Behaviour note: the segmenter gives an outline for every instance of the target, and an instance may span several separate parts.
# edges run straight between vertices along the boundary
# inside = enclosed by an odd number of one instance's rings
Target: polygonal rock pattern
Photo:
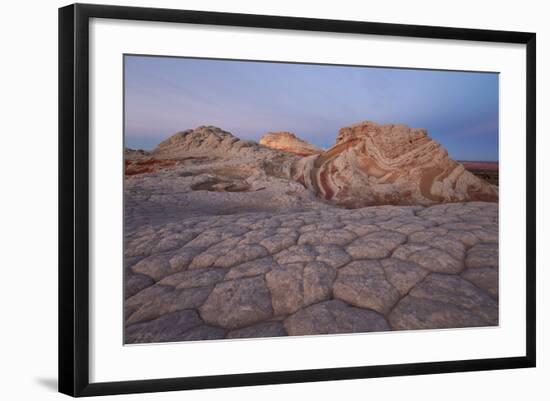
[[[272,296],[272,304],[275,315],[285,315],[293,313],[305,306],[330,298],[332,285],[336,274],[335,270],[321,262],[310,262],[306,264],[293,264],[281,265],[271,270],[266,276],[266,282]]]
[[[277,262],[281,264],[304,263],[313,261],[317,256],[316,252],[311,245],[296,245],[282,251],[274,256]]]
[[[266,273],[270,271],[274,267],[278,266],[271,256],[262,258],[241,264],[230,269],[228,273],[225,275],[225,279],[228,280],[254,276]]]
[[[407,260],[413,262],[426,269],[435,272],[454,274],[459,273],[463,268],[463,260],[453,258],[447,251],[422,244],[409,243],[401,246],[394,251],[392,256],[398,259]]]
[[[383,314],[388,313],[399,298],[399,293],[386,279],[385,273],[383,268],[379,261],[355,261],[340,269],[336,280],[334,284],[334,297],[355,306],[374,310]]]
[[[271,254],[276,253],[291,246],[296,244],[297,233],[292,232],[290,233],[282,233],[274,235],[264,239],[260,243],[260,245],[267,249]]]
[[[389,326],[383,316],[373,311],[350,306],[343,302],[338,300],[332,300],[316,304],[301,310],[285,320],[285,327],[289,335],[333,334],[360,332],[382,331],[389,330]]]
[[[140,261],[132,267],[133,272],[147,276],[151,278],[156,281],[160,280],[163,277],[172,272],[168,259],[166,255],[154,255],[144,259]]]
[[[223,267],[230,267],[238,265],[240,263],[244,263],[258,258],[263,257],[268,255],[268,251],[264,247],[257,245],[239,245],[232,249],[224,255],[217,260],[216,265]]]
[[[405,296],[417,283],[424,279],[424,278],[429,272],[413,262],[403,261],[399,259],[389,258],[381,261],[382,266],[384,267],[385,277],[390,284],[399,292],[401,296]]]
[[[179,312],[169,313],[164,315],[154,320],[143,323],[139,323],[126,327],[125,336],[126,334],[126,342],[131,343],[145,343],[154,342],[177,341],[183,340],[185,334],[193,328],[202,324],[202,321],[195,310],[184,310]]]
[[[145,303],[141,304],[139,308],[127,318],[126,323],[131,324],[157,318],[165,314],[181,310],[197,308],[202,305],[212,290],[212,287],[196,287],[180,290],[171,289],[161,295],[149,298]],[[139,296],[139,293],[133,297]]]
[[[466,259],[466,265],[470,268],[495,267],[497,269],[499,260],[498,259],[498,244],[492,243],[481,243],[473,246],[469,249]]]
[[[154,284],[154,280],[148,276],[141,274],[130,274],[126,276],[125,291],[125,299],[136,294],[142,290],[149,287]]]
[[[233,329],[246,326],[269,318],[273,315],[270,293],[266,286],[264,277],[259,276],[226,281],[217,285],[213,290],[206,301],[199,309],[202,318],[208,323],[229,329]]]
[[[166,197],[162,197],[158,179],[144,180],[139,185],[156,185],[157,204],[140,201],[140,208],[128,206],[125,239],[125,342],[130,343],[205,340],[399,330],[489,326],[498,324],[498,204],[478,202],[442,204],[431,206],[377,206],[354,209],[344,209],[318,204],[307,210],[294,205],[286,210],[266,210],[253,203],[246,212],[217,209],[210,214],[187,209],[172,203],[170,181],[166,177]],[[237,197],[241,205],[250,196],[260,196],[261,190],[249,195],[227,192],[229,200]],[[187,176],[176,175],[172,180],[188,180]]]
[[[351,259],[350,255],[346,251],[340,247],[335,245],[321,245],[315,247],[315,251],[316,251],[318,255],[316,259],[317,261],[325,263],[334,268],[338,268],[348,263]]]
[[[355,259],[379,259],[389,256],[392,250],[406,241],[407,236],[401,233],[393,231],[387,231],[378,231],[371,234],[368,234],[353,242],[345,249],[351,257]]]
[[[471,282],[488,293],[495,298],[498,298],[499,292],[499,278],[498,269],[492,268],[476,268],[466,270],[462,275],[462,277]]]
[[[491,296],[466,280],[458,276],[433,273],[410,291],[395,307],[389,316],[392,327],[396,329],[416,329],[491,326],[498,324],[498,304]]]

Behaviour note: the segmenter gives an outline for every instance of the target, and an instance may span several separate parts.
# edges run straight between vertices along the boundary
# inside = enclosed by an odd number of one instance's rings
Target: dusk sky
[[[342,127],[367,120],[383,123],[406,124],[412,127],[427,129],[430,136],[442,144],[456,160],[498,161],[498,74],[381,68],[196,59],[167,57],[125,56],[125,146],[151,150],[160,142],[176,132],[202,125],[215,125],[243,139],[257,140],[268,131],[289,131],[321,148],[328,148],[334,143],[338,130]]]

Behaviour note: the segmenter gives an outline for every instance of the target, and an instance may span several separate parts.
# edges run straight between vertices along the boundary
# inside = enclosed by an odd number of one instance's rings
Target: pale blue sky
[[[431,136],[445,146],[453,158],[460,160],[498,160],[498,73],[483,73],[299,64],[142,56],[125,56],[125,139],[127,147],[153,149],[160,141],[177,132],[202,125],[215,125],[241,138],[257,140],[268,131],[292,131],[300,137],[321,147],[328,148],[333,144],[339,128],[365,120],[371,120],[381,123],[403,123],[413,127],[426,128]]]

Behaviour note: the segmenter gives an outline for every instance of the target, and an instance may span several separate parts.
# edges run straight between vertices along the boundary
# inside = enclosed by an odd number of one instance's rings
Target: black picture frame
[[[72,396],[87,396],[227,387],[395,376],[534,367],[536,362],[535,269],[536,219],[535,181],[536,107],[536,33],[439,27],[275,16],[98,5],[74,4],[59,9],[59,343],[59,391]],[[524,44],[526,48],[526,186],[526,255],[526,352],[524,356],[515,357],[371,366],[189,377],[94,383],[89,382],[89,221],[89,130],[89,80],[88,76],[89,46],[89,22],[91,18],[151,21],[247,27],[427,38]]]

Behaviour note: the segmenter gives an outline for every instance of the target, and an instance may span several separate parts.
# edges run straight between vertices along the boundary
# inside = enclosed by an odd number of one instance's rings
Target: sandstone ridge
[[[324,150],[306,141],[299,138],[294,134],[290,132],[282,132],[270,132],[264,135],[260,140],[260,144],[266,147],[302,156],[308,156],[318,154],[323,152]]]
[[[169,169],[190,176],[197,176],[190,189],[214,188],[221,191],[249,188],[267,188],[277,197],[283,196],[292,198],[298,192],[303,201],[303,191],[297,191],[292,183],[299,184],[321,202],[351,208],[388,204],[399,205],[428,205],[440,203],[476,201],[498,202],[498,187],[466,170],[463,165],[450,158],[444,147],[430,137],[424,129],[392,124],[382,125],[369,121],[341,128],[333,146],[325,152],[287,132],[270,133],[261,138],[261,143],[241,139],[215,126],[202,126],[177,133],[162,142],[151,152],[126,150],[126,176],[136,175]]]
[[[172,158],[198,156],[212,156],[225,157],[238,155],[250,155],[258,152],[263,153],[267,153],[268,149],[261,148],[257,142],[239,139],[230,133],[214,126],[201,126],[194,129],[189,129],[176,133],[160,143],[152,153],[155,158]]]

